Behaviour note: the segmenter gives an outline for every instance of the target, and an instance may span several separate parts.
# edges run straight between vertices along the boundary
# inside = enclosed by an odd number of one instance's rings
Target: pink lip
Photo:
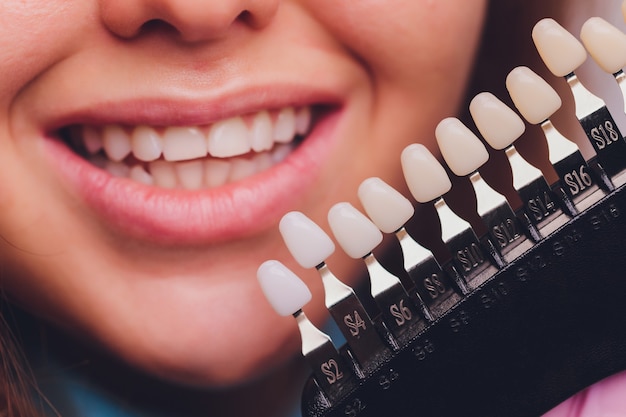
[[[76,192],[107,226],[127,236],[160,244],[203,244],[240,238],[261,231],[276,223],[282,215],[294,207],[316,180],[336,140],[335,130],[341,115],[341,109],[335,109],[318,121],[305,141],[281,163],[266,171],[238,182],[214,189],[195,191],[173,190],[146,186],[127,179],[115,178],[105,171],[98,169],[68,148],[63,142],[52,138],[45,141],[51,165],[57,168],[72,191]]]

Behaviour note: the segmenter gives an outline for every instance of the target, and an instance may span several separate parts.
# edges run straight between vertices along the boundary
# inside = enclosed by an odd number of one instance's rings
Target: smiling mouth
[[[303,141],[323,112],[322,106],[305,106],[297,108],[290,107],[274,110],[263,110],[256,113],[233,117],[202,126],[180,126],[158,127],[143,125],[130,126],[115,124],[101,126],[85,125],[72,125],[61,128],[59,135],[74,151],[95,166],[105,170],[115,177],[127,178],[146,185],[174,189],[195,190],[213,188],[238,181],[269,169],[283,160]]]

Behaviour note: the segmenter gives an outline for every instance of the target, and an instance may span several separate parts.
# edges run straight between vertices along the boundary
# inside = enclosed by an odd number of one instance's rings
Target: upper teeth
[[[108,125],[99,130],[89,126],[84,126],[82,136],[85,148],[89,153],[94,154],[103,149],[109,159],[113,161],[122,161],[132,153],[137,160],[148,162],[162,158],[167,161],[181,161],[202,158],[208,155],[219,158],[225,158],[247,154],[252,151],[261,152],[271,149],[275,143],[289,143],[297,134],[304,134],[309,130],[311,118],[310,107],[302,107],[296,111],[292,106],[280,110],[273,119],[268,111],[261,111],[251,116],[249,124],[240,115],[217,122],[209,126],[179,127],[168,127],[160,131],[148,126],[136,126],[129,131],[119,125]]]

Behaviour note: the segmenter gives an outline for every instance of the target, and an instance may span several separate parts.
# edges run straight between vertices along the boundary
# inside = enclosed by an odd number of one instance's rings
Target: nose
[[[100,7],[101,17],[106,27],[117,36],[124,38],[131,38],[136,36],[148,25],[156,22],[167,25],[174,29],[184,41],[193,42],[219,38],[225,35],[234,24],[242,24],[254,29],[261,29],[270,23],[278,8],[279,0],[100,0]]]

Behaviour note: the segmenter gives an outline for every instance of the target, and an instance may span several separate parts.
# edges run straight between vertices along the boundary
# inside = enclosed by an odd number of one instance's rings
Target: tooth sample
[[[289,316],[299,311],[311,300],[312,296],[311,292],[302,280],[295,274],[281,263],[277,261],[271,260],[265,262],[258,268],[257,277],[264,293],[268,301],[275,311],[281,316]]]
[[[186,161],[173,164],[177,174],[178,182],[184,189],[191,190],[196,190],[203,187],[204,165],[204,161],[200,160],[195,160],[191,161]]]
[[[110,125],[103,128],[103,147],[108,157],[113,161],[121,161],[129,155],[131,151],[130,139],[128,134],[124,130],[123,128],[117,125]]]
[[[334,252],[335,246],[333,242],[321,228],[302,213],[294,211],[288,213],[283,216],[279,224],[279,230],[288,249],[297,262],[304,268],[312,268],[324,263],[327,258]]]
[[[325,294],[325,304],[346,340],[354,357],[365,371],[369,371],[377,356],[384,352],[388,352],[370,317],[353,290],[333,275],[324,261],[334,252],[335,246],[327,234],[315,223],[302,213],[293,211],[284,215],[279,224],[279,230],[288,249],[296,261],[304,268],[316,268],[321,276]],[[355,329],[355,322],[360,324]]]
[[[271,158],[274,163],[277,164],[281,162],[286,159],[287,156],[291,153],[292,149],[291,145],[285,144],[279,144],[271,153]]]
[[[362,182],[358,189],[358,196],[367,214],[377,227],[385,233],[394,233],[403,227],[414,214],[414,208],[408,199],[381,179],[376,177],[371,177]]]
[[[150,163],[149,168],[151,174],[154,180],[154,185],[165,188],[176,188],[178,185],[177,175],[176,170],[173,163],[161,160],[157,160]]]
[[[466,176],[477,170],[481,166],[489,160],[489,154],[478,138],[458,119],[450,117],[442,120],[436,128],[435,134],[438,144],[443,156],[451,170],[458,176]]]
[[[296,121],[295,112],[293,107],[288,107],[280,110],[277,117],[274,127],[273,140],[279,143],[288,143],[293,139],[296,132]]]
[[[363,258],[382,242],[383,237],[381,232],[370,220],[348,203],[336,203],[329,211],[328,216],[329,224],[335,237],[340,245],[349,256],[355,259]]]
[[[137,182],[142,183],[146,185],[153,185],[154,183],[153,177],[140,165],[134,165],[130,170],[129,174],[129,178]]]
[[[550,70],[557,76],[564,76],[573,94],[577,118],[598,155],[597,159],[603,169],[603,177],[609,189],[614,188],[609,178],[626,169],[626,142],[623,137],[604,101],[599,97],[587,90],[574,73],[574,70],[584,62],[586,55],[583,45],[572,35],[551,19],[544,19],[537,24],[533,30],[533,39],[542,58]],[[604,131],[606,135],[598,134],[600,130]]]
[[[532,124],[539,124],[545,121],[561,107],[562,102],[559,96],[553,88],[541,77],[527,67],[520,66],[513,69],[506,78],[506,87],[515,106],[525,119]]]
[[[603,19],[598,17],[592,17],[583,24],[580,36],[585,46],[597,64],[606,72],[613,74],[622,92],[624,103],[623,107],[626,111],[626,76],[623,69],[626,65],[626,35],[620,30]]]
[[[532,37],[538,51],[542,59],[550,71],[556,76],[566,76],[574,71],[586,60],[587,54],[582,44],[570,33],[554,20],[549,18],[546,18],[539,21],[534,27],[532,33]]]
[[[229,177],[231,168],[232,162],[213,159],[209,159],[204,162],[204,182],[207,187],[212,188],[218,187],[224,185],[227,181]]]
[[[522,119],[508,106],[491,93],[483,92],[475,96],[470,103],[469,109],[475,124],[485,141],[493,148],[497,150],[504,149],[512,145],[514,141],[520,137],[525,131],[525,125]]]
[[[139,126],[132,131],[131,140],[131,144],[133,155],[138,159],[142,161],[149,162],[158,159],[161,155],[163,147],[160,135],[153,128],[146,126]]]
[[[521,232],[517,219],[506,198],[488,185],[477,170],[488,161],[489,155],[485,147],[478,137],[456,118],[449,118],[443,120],[436,128],[436,136],[439,147],[445,160],[452,171],[459,176],[469,176],[472,185],[476,196],[477,205],[476,210],[486,227],[490,240],[494,246],[509,262],[513,258],[505,256],[520,242]]]
[[[379,178],[373,177],[367,179],[361,183],[358,189],[358,196],[366,212],[379,229],[386,233],[395,233],[401,246],[404,262],[404,268],[415,284],[422,314],[431,322],[434,318],[431,308],[450,295],[452,288],[447,277],[430,251],[419,244],[409,235],[404,226],[414,214],[414,208],[407,198]],[[437,283],[433,287],[433,282]]]
[[[309,290],[299,277],[278,261],[271,260],[263,263],[257,270],[257,278],[266,297],[273,309],[281,316],[293,315],[297,322],[300,331],[302,343],[302,353],[309,364],[321,389],[325,392],[329,399],[334,400],[336,395],[342,392],[341,387],[352,382],[353,378],[352,372],[334,346],[329,336],[317,329],[308,319],[302,310],[312,297]]]
[[[413,304],[398,278],[382,267],[373,254],[373,249],[381,243],[383,238],[380,230],[363,214],[347,202],[335,204],[328,212],[328,221],[335,237],[345,252],[354,259],[364,258],[370,278],[371,288],[371,294],[382,312],[385,322],[395,336],[400,338],[408,329],[407,324],[417,319],[417,315]],[[402,310],[403,314],[399,314]]]
[[[607,73],[614,74],[623,69],[626,65],[626,34],[605,20],[599,17],[592,17],[583,24],[580,35],[581,39],[587,50],[598,65]]]
[[[163,135],[163,156],[166,161],[178,161],[187,160],[205,157],[207,153],[206,141],[205,137],[199,129],[194,127],[167,127]]]
[[[549,159],[559,177],[562,187],[568,198],[580,198],[585,195],[581,191],[588,191],[593,184],[592,178],[589,173],[589,168],[578,147],[575,143],[565,137],[557,130],[549,119],[556,110],[560,107],[561,101],[554,89],[543,79],[526,67],[518,67],[509,73],[506,80],[506,86],[515,105],[523,116],[531,123],[535,124],[540,123],[548,144],[549,154]],[[584,183],[574,184],[571,179],[573,175],[584,179]]]
[[[425,203],[435,200],[434,205],[440,220],[442,241],[447,245],[452,255],[452,261],[458,272],[464,276],[468,281],[482,271],[487,265],[485,256],[482,252],[479,241],[469,223],[454,213],[448,206],[443,197],[451,188],[451,182],[444,168],[435,158],[426,147],[420,144],[411,144],[404,149],[401,155],[401,163],[405,179],[411,193],[418,202]],[[454,276],[455,281],[464,294],[469,290],[462,278]]]
[[[236,117],[218,122],[211,126],[209,131],[207,144],[208,148],[208,152],[211,156],[223,158],[246,154],[251,151],[251,147],[248,129],[244,121],[241,117]]]
[[[82,135],[83,141],[85,148],[90,155],[93,155],[99,152],[103,147],[102,138],[98,131],[94,127],[88,126],[83,126],[82,131]]]
[[[299,109],[296,114],[296,119],[295,123],[296,127],[296,134],[301,135],[305,135],[308,131],[310,127],[311,119],[311,111],[310,107],[306,106]]]
[[[401,163],[405,178],[410,191],[414,198],[419,202],[424,203],[435,200],[449,191],[452,185],[448,176],[443,167],[435,158],[426,147],[420,144],[411,144],[404,149],[401,155]]]
[[[250,133],[251,147],[255,152],[260,152],[271,149],[273,145],[273,127],[270,115],[267,111],[261,111],[254,116]]]
[[[230,174],[229,181],[232,182],[238,181],[253,175],[257,173],[257,166],[254,160],[250,159],[242,158],[234,158],[231,162],[231,169]]]

